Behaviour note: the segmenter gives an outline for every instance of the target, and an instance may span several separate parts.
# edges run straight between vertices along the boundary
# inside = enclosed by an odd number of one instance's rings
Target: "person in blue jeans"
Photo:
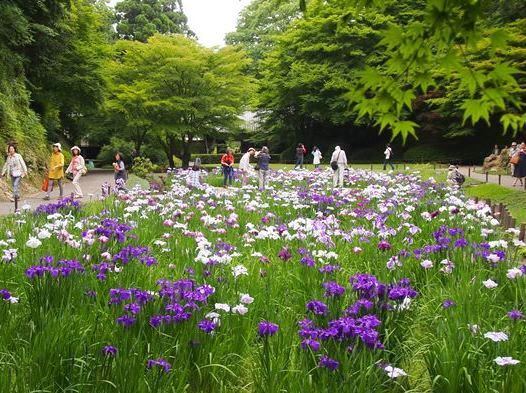
[[[234,158],[232,150],[229,147],[226,152],[227,153],[223,155],[221,159],[221,163],[223,171],[224,179],[223,183],[224,187],[227,187],[227,182],[229,184],[228,185],[232,185],[234,173],[234,167],[233,169],[234,162]]]
[[[297,168],[303,169],[304,158],[306,151],[306,150],[305,146],[301,143],[300,142],[297,146],[296,151],[296,158],[295,169],[299,169]]]
[[[386,170],[386,166],[389,165],[393,171],[395,168],[391,161],[391,158],[393,153],[390,144],[387,144],[384,152],[385,160],[384,158],[383,170]]]
[[[257,165],[259,185],[259,190],[261,191],[265,190],[266,186],[269,168],[269,163],[271,158],[267,147],[263,146],[260,152],[256,152],[255,156],[257,159]]]

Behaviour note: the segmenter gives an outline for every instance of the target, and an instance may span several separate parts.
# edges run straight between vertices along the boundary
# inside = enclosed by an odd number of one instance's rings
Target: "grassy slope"
[[[512,216],[519,222],[526,223],[526,192],[518,190],[515,190],[494,184],[488,184],[480,184],[475,186],[467,187],[465,191],[467,195],[480,198],[481,199],[489,199],[497,203],[502,203],[507,206]]]

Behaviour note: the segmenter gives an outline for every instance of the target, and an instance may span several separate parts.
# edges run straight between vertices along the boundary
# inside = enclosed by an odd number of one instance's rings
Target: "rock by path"
[[[86,176],[82,177],[80,184],[83,191],[84,197],[81,201],[87,201],[98,198],[101,194],[101,185],[105,182],[113,183],[113,171],[99,170],[94,170],[89,172]],[[33,210],[41,204],[48,203],[58,200],[58,187],[55,187],[55,189],[51,195],[51,201],[44,201],[45,192],[40,192],[33,195],[23,195],[19,203],[19,208],[25,205],[30,205],[32,210]],[[0,202],[0,215],[5,215],[14,213],[14,202]],[[69,196],[73,191],[73,187],[71,181],[65,179],[64,190],[64,196]]]

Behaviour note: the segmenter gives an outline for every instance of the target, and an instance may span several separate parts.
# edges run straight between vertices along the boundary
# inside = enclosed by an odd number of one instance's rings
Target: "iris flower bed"
[[[170,173],[172,185],[164,193],[136,189],[85,208],[67,203],[4,219],[0,236],[0,392],[48,391],[109,392],[417,392],[526,392],[524,344],[526,340],[526,266],[520,260],[516,230],[502,231],[484,203],[477,203],[433,180],[422,181],[418,174],[383,174],[351,169],[346,175],[346,189],[331,191],[331,172],[271,172],[269,190],[260,193],[256,187],[221,189],[205,185],[198,189],[187,189],[184,171]]]

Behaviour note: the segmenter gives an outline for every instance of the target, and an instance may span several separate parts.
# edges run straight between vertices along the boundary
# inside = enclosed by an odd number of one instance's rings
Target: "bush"
[[[134,149],[134,146],[132,142],[126,141],[116,137],[112,137],[108,145],[103,146],[97,158],[104,165],[108,165],[113,163],[115,159],[114,158],[116,152],[120,152],[125,163],[125,164],[129,164],[131,161],[132,153]]]
[[[153,164],[149,158],[145,157],[135,157],[133,161],[133,173],[139,177],[144,179],[148,179],[152,173],[156,172],[158,168],[157,165]]]
[[[191,161],[193,161],[197,158],[201,158],[201,164],[205,165],[206,164],[215,164],[219,165],[221,161],[222,154],[192,154]],[[277,154],[271,154],[271,163],[281,163],[281,155]],[[243,154],[234,154],[234,159],[237,164],[241,158]]]
[[[403,155],[403,160],[414,162],[441,162],[446,163],[453,162],[457,163],[468,162],[468,163],[481,161],[481,150],[474,148],[470,145],[460,144],[455,146],[443,144],[429,145],[431,144],[423,144],[410,147]]]

